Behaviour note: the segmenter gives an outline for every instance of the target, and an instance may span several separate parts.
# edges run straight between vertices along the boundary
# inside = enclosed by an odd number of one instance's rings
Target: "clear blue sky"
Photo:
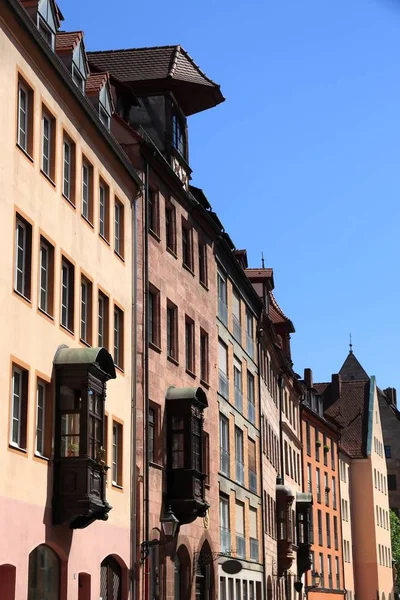
[[[376,374],[379,387],[400,386],[398,351],[400,332],[399,306],[400,270],[399,234],[400,202],[400,4],[394,0],[232,0],[148,1],[118,0],[58,0],[65,17],[64,29],[84,29],[87,48],[93,50],[181,43],[205,72],[221,85],[227,102],[214,109],[189,118],[190,163],[193,169],[193,183],[204,190],[237,247],[248,249],[250,266],[259,266],[262,250],[268,266],[274,267],[276,298],[297,329],[291,340],[296,371],[301,374],[304,367],[312,367],[315,380],[326,380],[339,369],[348,352],[348,333],[353,332],[354,352],[369,374]]]

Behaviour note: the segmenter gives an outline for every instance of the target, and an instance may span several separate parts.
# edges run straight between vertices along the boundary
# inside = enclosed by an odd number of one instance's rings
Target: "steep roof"
[[[277,325],[286,325],[290,333],[294,333],[295,331],[292,321],[286,316],[278,304],[271,290],[269,293],[270,302],[269,307],[269,315],[273,323]]]
[[[343,382],[346,381],[369,381],[369,377],[355,356],[351,349],[348,355],[339,372],[340,375]]]
[[[224,101],[219,85],[206,76],[188,53],[179,45],[163,46],[89,52],[88,57],[91,68],[95,70],[108,71],[120,81],[133,84],[134,91],[138,93],[172,91],[175,95],[180,106],[186,115],[197,113],[212,107]]]
[[[83,38],[83,31],[68,32],[64,31],[59,31],[56,35],[56,52],[60,53],[74,50],[77,45]]]

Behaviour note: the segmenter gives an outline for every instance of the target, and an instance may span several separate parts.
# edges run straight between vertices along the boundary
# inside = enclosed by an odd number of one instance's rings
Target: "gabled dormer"
[[[94,74],[90,74],[86,83],[86,94],[98,112],[99,117],[101,121],[108,130],[110,130],[111,117],[114,110],[114,106],[112,97],[109,77],[108,73],[96,73]]]
[[[58,30],[63,19],[62,15],[55,1],[53,0],[21,0],[21,2],[29,14],[32,19],[36,24],[38,29],[46,41],[53,50],[55,49],[55,37]]]
[[[56,52],[70,71],[73,80],[82,93],[85,93],[85,86],[89,73],[89,69],[86,57],[86,53],[83,40],[83,31],[78,31],[76,32],[58,32],[56,36]]]

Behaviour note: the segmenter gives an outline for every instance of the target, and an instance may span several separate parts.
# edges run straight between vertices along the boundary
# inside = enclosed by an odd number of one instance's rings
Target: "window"
[[[174,110],[172,118],[172,143],[174,148],[183,156],[185,156],[186,145],[185,142],[185,126],[182,119],[181,119]]]
[[[41,150],[42,154],[41,159],[41,169],[44,174],[52,180],[54,181],[55,175],[54,162],[55,164],[55,119],[48,113],[43,110],[42,113],[42,146]]]
[[[88,222],[93,223],[93,168],[91,164],[83,157],[82,164],[82,215]]]
[[[316,453],[316,459],[319,463],[320,457],[320,450],[321,442],[319,439],[319,432],[317,428],[315,428],[315,435]]]
[[[155,431],[156,417],[156,413],[155,409],[150,407],[149,410],[148,423],[149,421],[148,436],[149,460],[151,462],[155,462]]]
[[[120,257],[124,257],[124,207],[122,203],[117,199],[115,199],[114,210],[114,250]]]
[[[159,193],[149,187],[148,192],[148,226],[149,230],[159,236]]]
[[[331,538],[330,519],[330,514],[328,513],[326,513],[326,527],[327,543],[327,547],[330,548],[331,546]]]
[[[324,587],[324,565],[323,554],[321,553],[319,553],[319,562],[320,580],[320,587]]]
[[[54,247],[41,235],[40,242],[39,265],[39,297],[38,301],[39,309],[49,315],[53,316],[53,305],[54,295],[53,291],[54,283]]]
[[[324,474],[325,484],[325,505],[328,506],[329,506],[329,481],[328,474],[326,473]]]
[[[327,438],[326,434],[323,434],[323,440],[324,448],[323,447],[324,454],[324,465],[327,466],[328,464],[328,451]]]
[[[99,116],[100,120],[107,129],[110,130],[111,116],[113,110],[111,102],[110,90],[109,83],[105,84],[100,91],[99,98]]]
[[[337,504],[336,487],[336,481],[335,477],[332,477],[332,492],[333,508],[335,509],[337,508]]]
[[[230,465],[229,442],[229,421],[224,415],[220,414],[219,425],[220,423],[220,471],[224,474],[229,477],[230,475]]]
[[[247,352],[251,358],[254,358],[254,351],[253,330],[253,317],[251,313],[247,309],[246,313],[247,335],[247,341],[246,346]]]
[[[187,267],[189,270],[193,271],[193,231],[186,222],[182,219],[182,257],[183,265]]]
[[[228,349],[226,345],[219,339],[218,354],[219,382],[219,389],[218,387],[219,394],[227,400],[229,400],[229,390],[228,367]]]
[[[250,559],[255,561],[259,561],[258,537],[257,518],[257,510],[250,506],[249,514],[250,536]]]
[[[236,519],[236,554],[237,558],[246,558],[246,551],[245,528],[244,509],[244,505],[241,501],[236,501],[235,505]]]
[[[393,491],[397,489],[396,475],[391,474],[388,474],[388,479],[387,477],[388,485],[388,489],[389,491]]]
[[[199,278],[201,283],[206,286],[208,285],[208,272],[207,249],[207,244],[199,240],[198,246],[199,260]]]
[[[99,188],[99,233],[101,237],[108,241],[109,239],[109,189],[107,185],[102,181],[100,181]]]
[[[222,553],[231,553],[230,525],[229,510],[229,501],[227,497],[220,496],[219,502],[220,522],[220,547]]]
[[[242,392],[242,365],[240,361],[234,356],[234,367],[233,371],[234,377],[234,397],[235,407],[241,412],[243,411]]]
[[[248,405],[248,418],[251,423],[255,424],[255,386],[254,377],[248,370],[247,375],[247,383]]]
[[[309,493],[312,493],[312,468],[310,463],[307,463],[307,488]]]
[[[39,31],[50,47],[54,50],[54,46],[56,27],[56,23],[51,6],[49,1],[38,2],[37,26]]]
[[[31,296],[31,263],[32,241],[32,226],[17,213],[16,218],[15,243],[15,261],[14,284],[14,290],[29,300]]]
[[[328,566],[328,582],[329,588],[331,588],[333,587],[332,576],[332,559],[330,555],[327,556]]]
[[[74,267],[64,256],[62,259],[61,282],[61,325],[73,333],[74,327]]]
[[[307,455],[310,456],[311,456],[311,445],[310,428],[310,424],[307,420],[306,425],[306,437],[307,451]]]
[[[83,94],[85,91],[85,84],[87,77],[87,65],[82,44],[80,41],[75,47],[73,52],[72,63],[72,77],[74,82]]]
[[[227,325],[227,312],[228,314],[227,307],[227,283],[225,275],[218,271],[217,275],[218,297],[218,318],[223,322],[226,327]]]
[[[171,303],[167,299],[167,356],[178,362],[178,328],[177,307]]]
[[[75,146],[71,140],[64,133],[63,146],[63,165],[62,190],[63,196],[73,204],[75,204]]]
[[[113,485],[122,486],[122,437],[123,433],[121,424],[113,421],[113,428],[112,451],[112,481]]]
[[[390,445],[386,445],[384,446],[385,458],[391,458],[391,447]]]
[[[321,486],[320,469],[318,468],[316,468],[316,478],[317,496],[317,501],[320,502],[321,502]]]
[[[60,579],[61,561],[53,550],[45,544],[41,544],[32,551],[29,556],[28,581],[28,600],[38,600],[44,597],[49,600],[54,600],[60,597]]]
[[[249,438],[248,441],[248,457],[249,479],[249,488],[252,492],[257,493],[257,479],[256,456],[256,446],[255,442]]]
[[[209,375],[208,340],[208,334],[201,329],[200,332],[200,378],[202,381],[207,383],[209,380]]]
[[[35,452],[40,455],[45,457],[45,446],[46,438],[45,440],[46,428],[46,383],[38,379],[37,385],[36,398],[36,439]]]
[[[123,367],[123,358],[124,336],[123,311],[116,306],[114,306],[114,361],[115,365],[122,369]]]
[[[174,206],[170,203],[166,203],[165,212],[166,239],[166,246],[172,253],[176,254],[176,215]]]
[[[235,426],[235,446],[236,468],[236,480],[239,484],[244,485],[244,466],[243,443],[243,434],[242,430]]]
[[[152,286],[150,286],[148,297],[148,337],[149,343],[157,347],[160,347],[160,294],[158,290]]]
[[[194,322],[190,318],[186,316],[185,321],[185,359],[186,369],[192,373],[196,372],[195,371],[195,363],[194,340]]]
[[[209,434],[203,431],[203,447],[202,445],[203,453],[203,470],[205,477],[204,479],[205,485],[210,486],[210,449]]]
[[[318,519],[318,542],[321,547],[322,545],[322,515],[321,510],[318,509],[317,513]]]
[[[108,348],[109,344],[109,300],[106,295],[99,291],[98,296],[98,346]]]
[[[200,473],[203,472],[202,465],[202,435],[201,420],[196,417],[192,417],[191,422],[191,435],[192,457],[192,469]]]
[[[92,284],[86,277],[82,276],[81,281],[81,319],[80,336],[81,340],[90,345],[91,345],[92,341]]]
[[[12,371],[12,386],[10,435],[10,445],[15,446],[19,448],[26,449],[27,443],[27,420],[28,386],[28,371],[14,365]]]
[[[33,143],[33,91],[21,77],[19,77],[18,90],[17,141],[18,146],[24,151],[30,155],[32,155],[33,146],[32,141]]]
[[[242,333],[241,324],[240,298],[238,293],[233,289],[232,296],[232,302],[233,324],[233,335],[237,341],[241,342]]]
[[[331,461],[331,469],[334,470],[335,470],[335,441],[334,443],[333,439],[330,439]]]

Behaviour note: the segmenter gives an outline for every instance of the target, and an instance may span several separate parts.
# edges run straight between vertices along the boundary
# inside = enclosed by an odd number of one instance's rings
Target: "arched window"
[[[41,544],[32,551],[29,556],[28,596],[28,600],[59,600],[60,590],[60,560],[56,553],[47,545]]]
[[[195,585],[195,600],[211,600],[213,597],[213,584],[214,580],[212,555],[210,547],[207,541],[205,541],[200,554],[197,559]]]
[[[174,564],[174,600],[181,600],[180,587],[180,562],[178,554],[176,554]]]
[[[3,600],[15,600],[15,594],[16,572],[16,567],[9,564],[0,565],[0,598]]]
[[[187,549],[185,545],[180,545],[175,556],[174,569],[174,600],[184,600],[191,597],[190,557]]]
[[[100,597],[104,600],[122,600],[122,570],[119,564],[112,556],[107,556],[101,564],[100,591]]]

